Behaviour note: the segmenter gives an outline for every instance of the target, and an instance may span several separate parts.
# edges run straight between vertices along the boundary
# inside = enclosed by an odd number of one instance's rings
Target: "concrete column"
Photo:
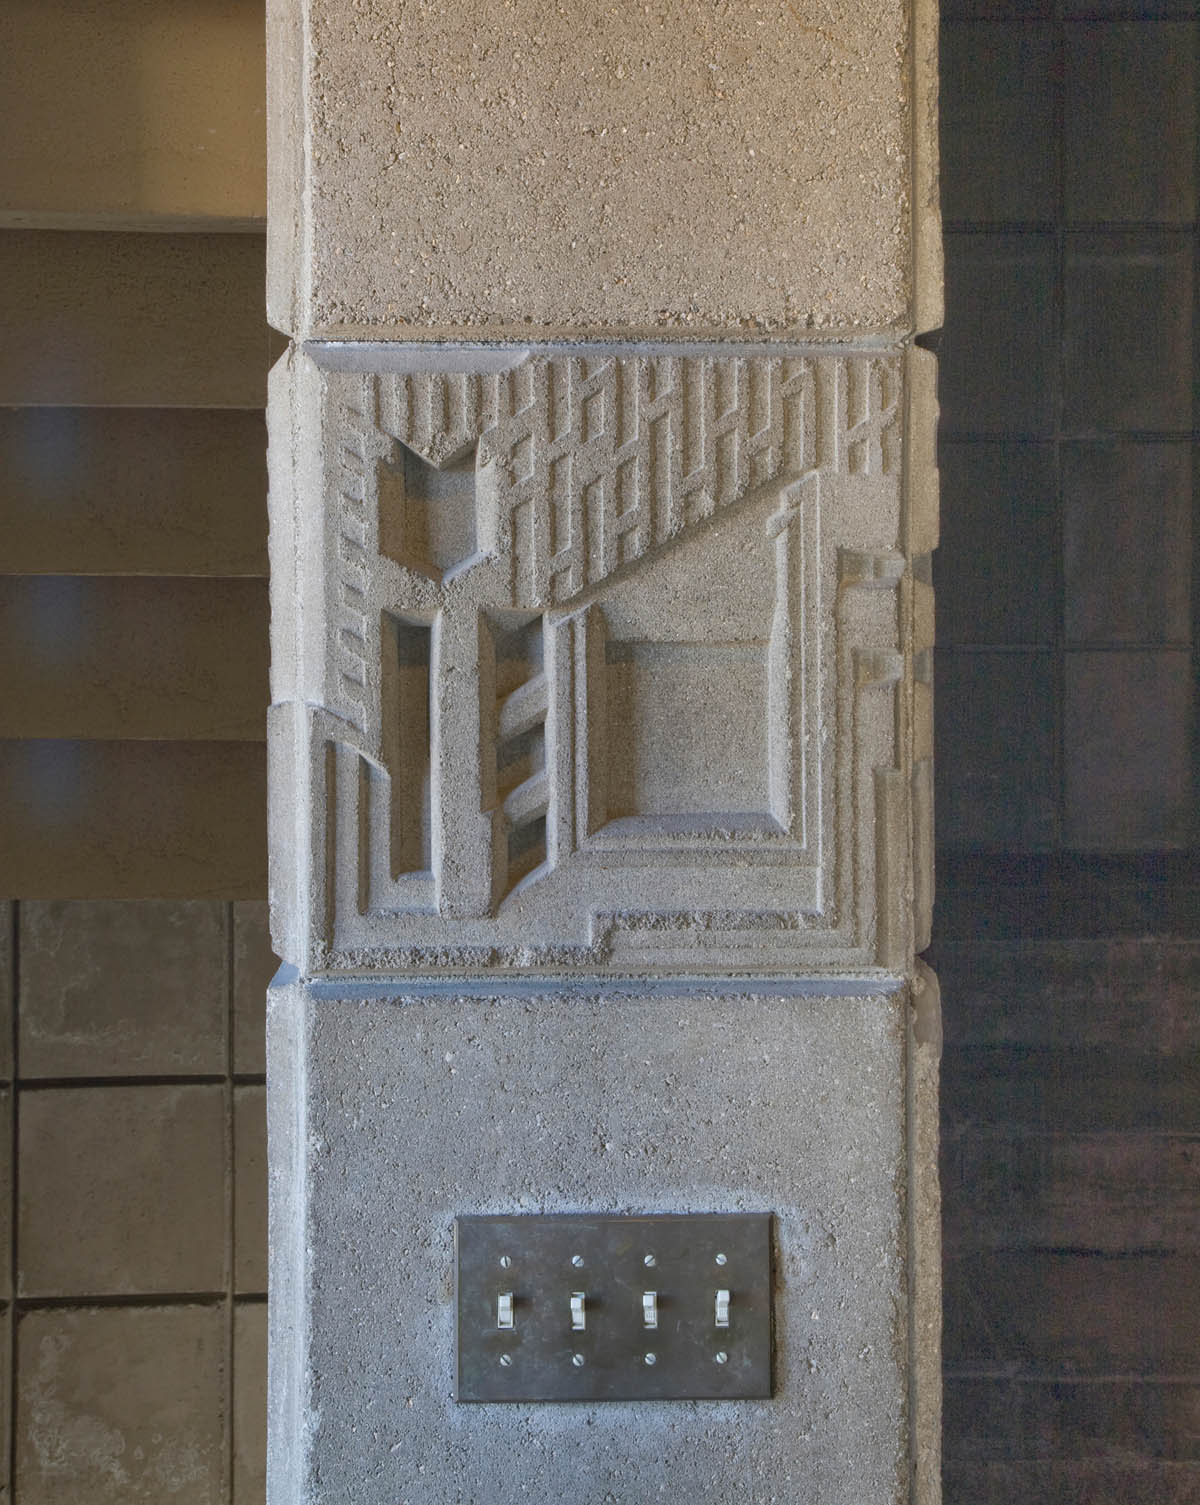
[[[273,936],[285,964],[269,999],[272,1221],[271,1505],[476,1501],[935,1502],[938,1498],[937,986],[920,961],[931,908],[931,551],[936,542],[934,363],[915,338],[941,321],[934,146],[935,18],[921,5],[775,0],[604,6],[513,0],[503,6],[278,0],[271,6],[270,314],[293,343],[272,376],[273,679],[270,736]],[[775,1346],[770,1400],[463,1404],[455,1398],[454,1219],[470,1213],[755,1211],[773,1213]]]

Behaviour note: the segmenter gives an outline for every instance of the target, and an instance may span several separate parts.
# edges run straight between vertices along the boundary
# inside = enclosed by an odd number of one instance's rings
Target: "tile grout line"
[[[234,1300],[236,1241],[236,1201],[234,1187],[236,1163],[234,1091],[234,1022],[235,1008],[234,901],[225,901],[226,968],[225,1111],[225,1288],[224,1298],[226,1374],[224,1392],[224,1415],[226,1500],[232,1505],[234,1492],[235,1428],[234,1386],[235,1382],[235,1315]]]

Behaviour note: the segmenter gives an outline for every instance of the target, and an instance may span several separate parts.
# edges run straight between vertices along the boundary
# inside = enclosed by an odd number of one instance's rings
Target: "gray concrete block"
[[[88,900],[72,902],[31,900],[20,906],[21,977],[20,1036],[21,1069],[24,1078],[202,1074],[219,1074],[225,1071],[227,1003],[226,927],[223,906],[210,902]]]
[[[701,15],[681,0],[648,9],[562,12],[525,0],[503,10],[394,7],[379,0],[357,7],[275,0],[269,10],[270,299],[273,323],[297,337],[324,339],[626,337],[669,332],[694,336],[908,327],[913,318],[912,259],[935,286],[936,219],[935,45],[932,8],[920,6],[914,24],[895,0],[863,5],[742,1]]]
[[[26,1311],[18,1323],[15,1495],[29,1505],[162,1505],[210,1505],[225,1498],[227,1462],[223,1436],[227,1402],[224,1392],[225,1313],[218,1307],[166,1307]]]
[[[908,1045],[908,993],[863,996],[851,990],[693,985],[405,990],[386,984],[273,988],[269,1005],[272,1088],[271,1488],[287,1502],[512,1501],[531,1499],[759,1501],[803,1496],[817,1505],[873,1505],[935,1496],[908,1494],[909,1282],[924,1232],[909,1229],[905,1210],[910,1148],[928,1158],[933,1122],[925,1111],[918,1147],[911,1139],[903,1082],[909,1050],[936,1050],[936,1007]],[[454,1402],[452,1219],[465,1212],[759,1210],[775,1214],[777,1239],[775,1398],[765,1402],[470,1406]],[[920,1194],[914,1217],[935,1234],[937,1207]],[[936,1334],[918,1332],[936,1383]]]
[[[18,1285],[22,1296],[97,1296],[218,1292],[225,1287],[225,1107],[220,1086],[159,1086],[26,1089],[20,1098],[19,1259]]]
[[[901,499],[901,433],[910,377],[900,353],[805,350],[742,357],[647,349],[491,352],[374,346],[297,352],[275,371],[272,409],[273,697],[275,943],[302,970],[553,968],[744,970],[903,969],[913,946],[907,891],[909,745],[899,710],[915,654],[917,606],[929,604],[906,570]]]

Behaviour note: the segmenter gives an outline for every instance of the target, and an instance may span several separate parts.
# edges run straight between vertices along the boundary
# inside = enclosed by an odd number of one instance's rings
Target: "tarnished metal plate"
[[[459,1401],[566,1401],[763,1398],[771,1394],[772,1320],[771,1214],[599,1215],[467,1216],[456,1220],[457,1274],[457,1394]]]

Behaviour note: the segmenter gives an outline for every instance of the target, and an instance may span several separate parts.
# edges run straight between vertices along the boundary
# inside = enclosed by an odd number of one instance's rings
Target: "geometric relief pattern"
[[[902,766],[899,518],[902,370],[899,355],[808,352],[745,356],[518,352],[502,368],[323,371],[325,667],[307,702],[321,708],[325,830],[314,863],[319,966],[551,965],[554,956],[596,966],[761,965],[837,944],[872,963],[876,920],[894,953],[889,896],[869,874],[904,884],[897,862],[874,863],[879,837],[898,822],[895,772]]]

